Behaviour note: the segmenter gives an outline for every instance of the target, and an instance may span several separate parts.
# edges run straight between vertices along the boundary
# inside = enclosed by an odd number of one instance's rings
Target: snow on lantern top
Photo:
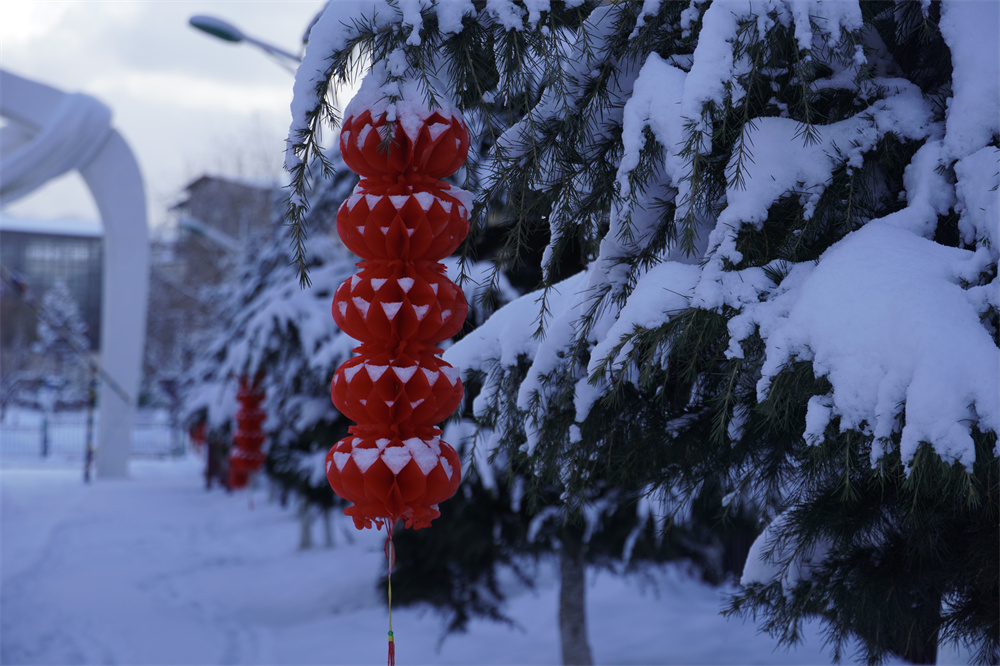
[[[415,172],[434,179],[444,178],[456,172],[465,161],[469,146],[469,133],[459,112],[438,94],[435,107],[429,107],[420,83],[411,78],[387,83],[374,73],[367,77],[345,110],[340,139],[341,153],[346,164],[363,178],[394,177],[406,172]],[[390,143],[386,142],[389,131],[394,132]]]

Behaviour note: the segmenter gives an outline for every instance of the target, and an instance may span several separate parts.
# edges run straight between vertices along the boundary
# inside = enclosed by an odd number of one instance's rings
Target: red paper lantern
[[[207,439],[207,425],[205,421],[200,421],[190,427],[189,432],[189,437],[193,445],[197,451],[201,451],[205,446]]]
[[[261,425],[267,416],[261,405],[266,392],[260,385],[260,377],[252,381],[246,376],[242,376],[236,400],[240,403],[235,419],[237,428],[233,438],[234,444],[230,450],[229,471],[229,488],[234,489],[245,487],[249,480],[250,475],[258,471],[267,458],[261,449],[266,437]]]
[[[399,176],[411,176],[407,182],[414,182],[413,176],[436,180],[453,174],[464,164],[469,147],[469,135],[464,122],[455,112],[433,111],[421,119],[414,129],[403,122],[396,122],[389,150],[383,148],[390,124],[384,111],[373,120],[372,109],[360,109],[344,118],[339,141],[343,159],[347,165],[364,179],[381,179],[391,182],[399,182]]]
[[[401,519],[406,527],[423,528],[440,515],[437,504],[454,494],[461,480],[461,463],[455,450],[441,439],[437,424],[449,417],[462,401],[462,385],[458,370],[440,358],[437,344],[461,331],[468,309],[463,291],[446,276],[440,260],[454,252],[468,232],[469,194],[439,179],[454,173],[465,161],[469,144],[468,130],[458,113],[434,110],[389,123],[385,112],[375,114],[368,108],[349,110],[339,138],[344,162],[362,177],[351,196],[339,207],[336,229],[347,247],[365,260],[357,264],[361,270],[336,290],[332,308],[334,321],[345,333],[362,342],[355,357],[338,367],[331,384],[331,397],[338,410],[357,423],[350,428],[351,435],[334,444],[326,458],[327,475],[333,491],[354,504],[345,510],[359,529],[392,525]]]
[[[360,264],[364,269],[341,285],[334,296],[333,315],[335,321],[342,330],[355,339],[383,343],[388,347],[394,347],[404,341],[431,346],[458,333],[464,324],[468,307],[462,290],[443,274],[443,266],[435,262],[409,263],[382,261],[368,261]]]
[[[428,351],[412,356],[406,353],[391,357],[386,351],[369,353],[362,345],[360,354],[339,367],[331,384],[331,394],[334,403],[340,411],[361,426],[374,424],[386,431],[393,431],[393,425],[402,432],[420,426],[431,426],[448,418],[460,404],[464,390],[457,369]]]
[[[337,231],[346,246],[357,255],[371,259],[412,261],[422,259],[437,262],[455,251],[469,230],[468,213],[471,204],[466,197],[467,193],[441,181],[413,183],[407,182],[381,186],[367,179],[365,190],[357,189],[340,207],[337,214]],[[370,219],[380,220],[382,224],[369,224]]]
[[[357,527],[371,527],[373,523],[401,518],[407,526],[418,528],[430,525],[431,520],[440,515],[435,505],[453,495],[460,483],[460,461],[456,452],[436,435],[429,432],[423,437],[415,436],[403,440],[399,436],[381,437],[376,435],[348,437],[338,442],[330,451],[327,458],[331,485],[337,494],[351,499],[355,504],[345,510],[345,514],[353,517]]]

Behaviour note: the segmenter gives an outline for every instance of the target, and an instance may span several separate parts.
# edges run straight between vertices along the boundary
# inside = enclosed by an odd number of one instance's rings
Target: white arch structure
[[[99,477],[112,478],[127,476],[134,413],[139,389],[144,342],[149,274],[149,236],[147,226],[145,189],[138,165],[125,139],[110,125],[111,111],[95,98],[81,94],[70,94],[0,69],[0,113],[8,122],[0,133],[0,204],[7,204],[26,195],[67,171],[78,170],[95,200],[104,228],[104,253],[101,344],[103,369],[128,395],[127,401],[105,382],[100,382],[100,412],[96,469]]]

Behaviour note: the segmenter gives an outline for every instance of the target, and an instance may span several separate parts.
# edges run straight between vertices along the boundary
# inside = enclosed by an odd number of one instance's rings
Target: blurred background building
[[[176,256],[183,266],[184,279],[192,288],[217,284],[225,278],[226,256],[236,255],[247,240],[269,227],[273,217],[272,199],[275,189],[274,184],[220,176],[203,175],[187,185],[179,202],[170,207],[176,222]]]
[[[103,252],[103,233],[99,222],[72,220],[27,220],[0,214],[0,263],[19,279],[39,298],[61,280],[68,287],[87,326],[87,334],[93,351],[100,351]],[[0,354],[19,353],[18,346],[32,344],[36,338],[37,316],[20,295],[6,285],[0,292]]]
[[[235,280],[242,254],[272,229],[277,186],[271,182],[203,174],[185,186],[176,203],[169,206],[171,224],[154,237],[151,248],[150,303],[147,313],[147,339],[144,353],[143,400],[173,411],[177,408],[179,379],[191,365],[204,341],[204,336],[218,318],[225,294],[227,281]]]

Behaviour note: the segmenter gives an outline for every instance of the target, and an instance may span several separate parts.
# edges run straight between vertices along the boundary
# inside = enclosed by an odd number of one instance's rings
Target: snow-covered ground
[[[251,496],[203,490],[202,461],[192,458],[132,461],[130,479],[83,485],[79,469],[51,466],[0,469],[0,664],[382,664],[386,658],[387,610],[375,586],[384,564],[381,533],[358,532],[340,515],[335,522],[335,547],[298,552],[298,525],[293,512],[268,502],[262,489]],[[749,624],[719,616],[723,593],[693,580],[675,566],[639,578],[592,572],[588,592],[589,629],[595,660],[600,664],[829,664],[817,627],[811,627],[804,644],[794,651],[775,650],[773,642]],[[427,608],[394,608],[398,664],[558,664],[556,577],[544,574],[535,590],[513,590],[507,611],[520,625],[512,628],[483,621],[471,622],[468,632],[442,640],[442,620]]]

